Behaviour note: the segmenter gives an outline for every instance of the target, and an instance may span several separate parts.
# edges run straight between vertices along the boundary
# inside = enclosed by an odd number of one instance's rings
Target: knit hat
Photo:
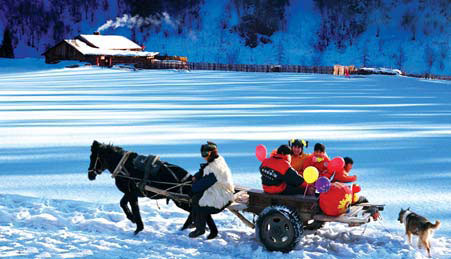
[[[213,142],[207,141],[207,144],[203,144],[201,147],[201,153],[202,157],[207,157],[209,152],[212,151],[216,150],[217,149],[217,145]]]
[[[296,146],[300,147],[304,147],[307,148],[308,146],[308,141],[301,139],[303,140],[299,139],[290,139],[292,140],[288,141],[288,145],[291,147]]]

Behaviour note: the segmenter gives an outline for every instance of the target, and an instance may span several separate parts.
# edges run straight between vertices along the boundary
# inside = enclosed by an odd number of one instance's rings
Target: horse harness
[[[172,189],[175,187],[179,187],[179,193],[183,194],[182,189],[183,185],[181,184],[188,179],[190,175],[188,173],[180,180],[173,171],[165,163],[161,161],[159,156],[148,155],[147,157],[138,155],[133,161],[133,165],[136,169],[140,170],[144,170],[144,176],[142,180],[140,178],[139,181],[140,181],[137,185],[138,189],[144,194],[145,194],[144,188],[146,184],[152,182],[149,180],[149,176],[156,177],[158,173],[162,166],[166,168],[167,170],[172,176],[175,179],[176,183],[172,183],[152,181],[156,183],[175,184],[176,186],[167,189]],[[124,166],[129,156],[133,152],[125,152],[112,174],[112,178],[119,176],[126,178],[132,179],[131,175]],[[134,177],[133,180],[139,180]]]
[[[125,152],[118,164],[114,170],[111,176],[113,178],[114,178],[120,173],[121,173],[127,176],[130,176],[129,172],[127,170],[124,165],[127,160],[129,156],[132,152]]]
[[[122,173],[127,176],[131,176],[130,175],[124,165],[127,160],[129,156],[132,152],[126,152],[121,158],[121,159],[116,167],[113,172],[111,177],[114,178],[120,173]],[[88,170],[88,173],[93,172],[97,175],[99,175],[102,173],[97,171],[97,164],[100,160],[100,157],[98,153],[94,164],[93,169]]]
[[[94,172],[96,175],[100,175],[101,173],[102,172],[98,172],[96,168],[97,168],[97,164],[100,160],[100,158],[98,154],[97,155],[96,160],[94,164],[93,169],[88,170],[88,173]]]

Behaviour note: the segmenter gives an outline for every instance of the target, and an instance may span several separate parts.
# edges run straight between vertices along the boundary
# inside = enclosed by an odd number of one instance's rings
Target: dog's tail
[[[442,223],[438,220],[436,220],[435,224],[433,224],[429,222],[428,223],[428,228],[430,229],[434,229],[434,230],[439,228],[441,224]]]

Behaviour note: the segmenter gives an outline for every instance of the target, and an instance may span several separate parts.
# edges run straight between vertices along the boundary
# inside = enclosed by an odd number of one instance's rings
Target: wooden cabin
[[[84,62],[88,62],[94,65],[103,66],[111,66],[115,64],[150,64],[155,62],[161,56],[158,56],[159,52],[150,52],[144,51],[142,47],[125,37],[116,35],[101,35],[96,33],[91,35],[87,35],[83,34],[78,36],[74,39],[67,39],[60,42],[43,53],[46,63],[57,63],[63,60],[75,60]],[[174,60],[178,60],[186,63],[187,61],[186,57],[174,57]]]

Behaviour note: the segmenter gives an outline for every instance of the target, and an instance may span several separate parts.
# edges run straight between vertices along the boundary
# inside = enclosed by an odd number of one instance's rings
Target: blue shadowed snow
[[[260,188],[259,164],[254,155],[256,145],[264,144],[270,151],[293,137],[308,139],[311,146],[306,151],[311,152],[315,142],[325,143],[329,157],[350,156],[355,162],[352,173],[357,175],[364,195],[372,202],[386,204],[383,224],[371,223],[364,238],[359,236],[363,228],[348,229],[338,223],[305,238],[300,246],[286,256],[315,258],[368,257],[424,257],[426,253],[406,244],[401,225],[396,220],[399,209],[408,207],[432,220],[441,219],[442,225],[435,235],[432,247],[433,256],[445,258],[451,255],[451,155],[448,148],[451,143],[451,83],[390,76],[358,76],[350,78],[308,74],[154,70],[140,71],[83,67],[73,69],[35,70],[43,60],[25,61],[32,71],[25,72],[10,70],[0,78],[0,255],[15,256],[14,250],[27,257],[62,257],[66,256],[95,258],[128,256],[158,258],[148,252],[171,248],[171,252],[162,257],[189,257],[199,255],[228,257],[281,257],[286,255],[266,252],[255,240],[253,233],[229,213],[217,215],[220,238],[212,241],[190,240],[185,232],[177,232],[187,214],[160,201],[162,210],[158,210],[154,201],[140,199],[146,226],[145,231],[136,237],[131,234],[134,226],[125,219],[118,205],[121,195],[107,172],[91,183],[86,177],[92,140],[118,145],[141,154],[158,154],[164,160],[181,166],[194,174],[202,160],[199,154],[200,145],[209,139],[218,143],[220,152],[226,158],[237,184]],[[55,241],[50,248],[38,242],[26,242],[28,237]],[[224,250],[224,245],[242,247],[232,252]],[[4,240],[13,240],[19,248],[15,249]],[[105,243],[94,245],[88,243],[104,239]],[[61,241],[72,242],[73,248],[63,245]],[[53,233],[67,234],[66,240]],[[125,247],[132,248],[133,252],[121,251]],[[77,245],[76,238],[83,240]]]

